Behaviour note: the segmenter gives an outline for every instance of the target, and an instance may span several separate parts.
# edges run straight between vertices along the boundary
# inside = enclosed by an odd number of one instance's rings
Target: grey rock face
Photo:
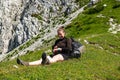
[[[12,50],[25,42],[35,36],[42,33],[41,31],[43,31],[45,33],[49,32],[47,31],[49,30],[51,31],[58,27],[57,25],[62,24],[66,22],[65,17],[70,14],[74,11],[78,9],[79,6],[76,5],[75,0],[1,0],[0,3],[0,53],[4,54]],[[47,35],[42,35],[45,36]]]

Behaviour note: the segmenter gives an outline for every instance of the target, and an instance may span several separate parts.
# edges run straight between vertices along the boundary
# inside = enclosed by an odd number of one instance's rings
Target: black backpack
[[[81,57],[81,53],[85,52],[83,51],[84,47],[82,44],[72,38],[71,37],[72,45],[72,50],[71,55],[73,58],[77,58]]]

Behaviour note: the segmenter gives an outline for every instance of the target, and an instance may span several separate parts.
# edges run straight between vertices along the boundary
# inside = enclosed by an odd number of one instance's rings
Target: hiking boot
[[[29,63],[27,62],[25,62],[21,60],[18,58],[17,59],[17,63],[21,65],[28,66],[29,66]]]
[[[43,65],[48,64],[49,64],[49,61],[45,52],[44,54],[43,52],[42,57],[42,63]]]

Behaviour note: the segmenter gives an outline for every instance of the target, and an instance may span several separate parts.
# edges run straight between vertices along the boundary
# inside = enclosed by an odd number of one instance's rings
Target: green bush
[[[114,9],[120,7],[120,2],[116,2],[113,6],[112,8]]]
[[[53,8],[52,7],[48,8],[50,9],[50,12],[54,12]]]
[[[88,0],[75,0],[75,2],[79,4],[80,8],[81,7],[88,3],[90,1]]]
[[[42,16],[41,18],[40,14],[33,14],[30,16],[37,18],[39,19],[37,20],[42,20]]]
[[[92,7],[88,9],[83,13],[87,14],[94,14],[99,12],[103,10],[104,8],[105,7],[101,4],[99,4],[94,7]]]

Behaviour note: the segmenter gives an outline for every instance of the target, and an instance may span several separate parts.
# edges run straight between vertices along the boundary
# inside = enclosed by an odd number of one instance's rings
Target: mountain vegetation
[[[95,4],[92,6],[87,6],[84,11],[84,12],[78,15],[70,24],[65,27],[66,32],[67,32],[66,36],[69,37],[73,37],[84,45],[86,46],[86,52],[78,59],[73,59],[48,65],[42,66],[43,65],[37,66],[25,66],[17,65],[16,60],[16,59],[8,61],[2,62],[0,64],[0,80],[120,80],[120,14],[120,1],[112,0],[101,0],[100,2]],[[22,56],[18,56],[23,60],[28,61],[32,61],[37,60],[41,58],[41,54],[45,51],[49,54],[51,54],[51,46],[57,37],[54,38],[48,41],[45,41],[41,48],[34,51],[29,51],[26,55]]]

